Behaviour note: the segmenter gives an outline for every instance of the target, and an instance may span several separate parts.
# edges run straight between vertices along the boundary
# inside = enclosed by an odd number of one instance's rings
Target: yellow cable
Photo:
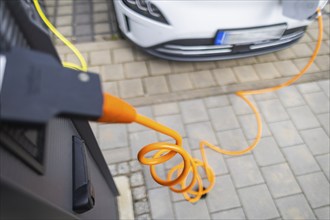
[[[323,25],[321,12],[318,8],[318,18],[319,30],[317,43],[312,56],[306,66],[296,75],[287,81],[274,87],[256,90],[240,91],[236,92],[236,95],[244,100],[253,111],[255,115],[258,127],[256,137],[252,144],[243,150],[233,151],[222,149],[206,141],[200,141],[200,149],[202,157],[202,160],[194,158],[183,148],[181,136],[176,132],[144,116],[138,114],[135,121],[138,123],[160,132],[173,138],[177,142],[173,144],[163,142],[150,144],[141,149],[138,154],[138,159],[142,164],[150,166],[151,175],[156,182],[162,185],[167,186],[174,192],[183,193],[185,199],[192,203],[198,201],[201,197],[212,189],[215,183],[215,176],[213,171],[209,164],[206,156],[205,149],[207,147],[217,152],[228,155],[242,155],[252,150],[260,141],[262,133],[262,124],[261,117],[257,109],[253,104],[245,95],[261,94],[275,91],[290,85],[299,79],[310,67],[313,63],[318,53],[322,43]],[[169,170],[166,180],[161,179],[156,172],[155,166],[166,162],[172,158],[178,154],[182,157],[183,162],[182,162]],[[198,171],[198,167],[203,167],[209,183],[207,187],[203,186],[202,177]],[[152,152],[156,152],[150,157],[146,156]],[[197,190],[193,189],[197,182]]]
[[[70,48],[77,57],[81,65],[81,66],[76,65],[76,64],[65,62],[62,63],[64,67],[70,68],[78,70],[85,72],[88,70],[87,64],[84,58],[81,54],[79,50],[68,40],[58,31],[48,19],[45,15],[41,8],[39,3],[38,0],[33,0],[35,7],[39,15],[48,28],[52,31],[52,33],[56,35],[64,44]]]

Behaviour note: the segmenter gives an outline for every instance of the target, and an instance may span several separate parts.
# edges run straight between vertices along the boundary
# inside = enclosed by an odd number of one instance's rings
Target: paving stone
[[[175,213],[177,219],[190,219],[188,220],[195,219],[199,220],[204,219],[211,219],[207,210],[207,206],[205,202],[205,200],[201,200],[196,203],[193,204],[186,201],[178,202],[174,203],[174,207]]]
[[[276,69],[272,63],[261,63],[259,64],[255,64],[254,67],[257,73],[261,79],[272,79],[276,78],[281,77],[281,76]]]
[[[229,105],[229,101],[227,96],[226,95],[222,95],[220,96],[216,96],[208,97],[204,99],[206,107],[208,108],[212,108],[219,107],[227,106]]]
[[[252,110],[245,101],[241,98],[235,95],[229,95],[229,98],[236,114],[238,115],[249,114],[254,112]],[[255,104],[254,100],[252,96],[247,96],[247,98]]]
[[[308,203],[304,196],[305,195],[300,194],[299,195],[295,195],[288,197],[277,199],[276,202],[283,219],[316,219],[311,208]]]
[[[111,58],[110,51],[106,50],[102,50],[100,51],[94,51],[90,52],[90,63],[91,65],[95,65],[110,64],[111,62]]]
[[[223,68],[236,66],[238,65],[237,60],[233,60],[235,59],[231,60],[220,60],[215,62],[219,68]]]
[[[241,129],[236,129],[234,130],[225,131],[221,132],[218,132],[217,135],[220,145],[221,148],[229,150],[241,150],[245,149],[248,145],[248,144]]]
[[[123,147],[125,148],[118,148],[114,149],[102,150],[102,153],[106,160],[107,164],[112,164],[127,161],[131,159],[130,149],[127,147]]]
[[[168,115],[166,116],[160,116],[156,117],[156,121],[176,131],[183,137],[187,136],[186,135],[182,119],[183,118],[179,115]],[[165,141],[169,139],[170,137],[166,135],[160,134],[159,133],[159,137],[161,141]]]
[[[112,124],[108,124],[106,125],[100,125],[99,128],[100,145],[101,149],[108,149],[113,148],[124,147],[128,146],[127,128],[126,125],[121,125],[115,124],[117,125]]]
[[[200,88],[211,87],[216,85],[215,81],[212,76],[211,72],[207,70],[208,71],[201,71],[193,73],[190,74],[190,77],[193,83],[193,84],[196,88]]]
[[[298,72],[299,74],[299,70],[292,61],[288,60],[284,60],[286,61],[281,61],[275,62],[273,63],[278,71],[282,76],[292,76],[297,74]]]
[[[129,166],[127,162],[123,162],[123,163],[118,164],[117,168],[118,172],[118,174],[128,174],[130,171]]]
[[[312,207],[313,208],[317,208],[322,206],[329,205],[330,201],[329,187],[329,183],[323,173],[319,172],[320,173],[314,173],[297,177],[301,187],[302,187],[304,193]]]
[[[171,68],[169,62],[164,60],[160,60],[156,59],[158,60],[153,60],[149,61],[149,66],[151,74],[154,75],[166,74],[171,73]]]
[[[112,164],[108,166],[109,169],[112,176],[114,176],[118,175],[117,166],[116,164]]]
[[[197,100],[193,100],[185,101],[180,102],[179,104],[182,114],[184,123],[190,123],[204,121],[208,120],[208,117],[206,109],[202,100],[198,99]]]
[[[194,64],[197,70],[207,70],[216,68],[216,66],[214,62],[195,62]]]
[[[137,216],[137,218],[135,219],[140,220],[151,220],[150,214],[144,214]]]
[[[308,82],[310,83],[306,83],[300,84],[296,86],[300,92],[304,94],[317,92],[321,91],[321,89],[316,82]]]
[[[119,215],[119,219],[133,219],[134,217],[133,204],[131,193],[131,189],[130,189],[128,177],[124,176],[119,176],[114,178],[115,183],[119,192],[119,196],[117,198],[118,209]]]
[[[64,60],[67,62],[78,64],[80,64],[80,62],[78,58],[75,54],[71,53],[69,54],[67,54],[66,58]],[[83,58],[87,61],[85,62],[88,62],[88,54],[86,53],[82,53]],[[98,73],[100,72],[96,72],[94,73]],[[89,69],[90,71],[90,68]]]
[[[174,157],[164,163],[165,169],[168,170],[182,162],[183,159],[182,158],[179,154],[176,154]],[[189,143],[187,138],[183,138],[183,143],[182,145],[185,151],[191,155],[192,155],[192,152],[191,152]],[[172,140],[167,140],[164,142],[173,143],[175,142]],[[177,194],[176,192],[175,194]]]
[[[146,190],[145,186],[139,186],[141,187],[133,188],[132,191],[133,199],[136,200],[140,200],[146,198],[147,194],[146,195]],[[150,196],[149,199],[150,201]]]
[[[223,155],[211,149],[207,148],[206,147],[205,151],[208,163],[212,168],[215,174],[215,175],[219,175],[228,173],[228,171]],[[202,160],[202,158],[200,149],[192,151],[195,158]],[[206,178],[206,174],[204,172],[205,176]],[[203,177],[204,179],[204,176]]]
[[[276,52],[275,53],[277,57],[281,60],[289,60],[295,58],[296,58],[296,56],[291,48],[290,48]]]
[[[164,187],[164,186],[159,185],[152,177],[150,173],[150,169],[149,166],[143,166],[143,171],[145,179],[145,183],[147,187],[148,190],[151,189],[155,188]],[[163,164],[161,164],[156,166],[156,172],[159,177],[163,179],[166,179],[167,175],[165,172],[165,169]]]
[[[187,132],[191,149],[199,149],[199,143],[201,140],[205,140],[213,144],[217,144],[217,140],[213,130],[210,122],[198,122],[200,123],[195,123],[186,125]]]
[[[302,107],[297,107],[289,109],[288,108],[288,112],[291,117],[291,118],[295,125],[299,130],[311,128],[319,127],[320,125],[318,121],[311,111],[307,106],[300,106]]]
[[[298,184],[295,179],[295,178],[288,165],[286,163],[284,164],[274,165],[272,166],[264,167],[261,169],[266,181],[267,185],[270,190],[270,191],[274,198],[277,198],[285,196],[294,194],[302,192]]]
[[[330,219],[330,206],[326,206],[328,207],[325,207],[317,209],[314,210],[316,215],[318,219],[322,220],[326,220]]]
[[[102,84],[103,91],[112,95],[117,96],[119,95],[117,82],[106,82]]]
[[[130,48],[117,48],[119,49],[115,49],[111,52],[113,53],[114,63],[121,63],[130,62],[134,61],[133,50]]]
[[[277,99],[277,97],[276,93],[272,92],[270,93],[266,93],[253,95],[255,101],[263,101],[273,99]]]
[[[129,162],[131,172],[134,172],[139,171],[143,168],[142,167],[139,161],[138,160],[134,160]]]
[[[108,23],[100,23],[98,24],[94,24],[94,30],[95,34],[102,34],[110,32],[110,27]]]
[[[134,202],[135,212],[138,216],[139,215],[146,213],[147,213],[151,210],[149,210],[149,206],[147,201],[140,201],[135,203]]]
[[[284,148],[283,151],[295,175],[298,175],[319,171],[320,169],[316,161],[308,149],[305,145],[297,145],[299,146],[287,147],[289,148]]]
[[[107,11],[108,9],[108,7],[106,3],[99,3],[98,1],[96,5],[94,2],[93,7],[93,11],[96,12],[100,12]]]
[[[120,81],[119,83],[120,97],[125,98],[129,98],[141,96],[144,94],[142,83],[140,79],[131,79],[133,80],[128,80]]]
[[[238,190],[239,196],[240,196],[245,213],[248,219],[270,219],[274,218],[279,217],[279,214],[267,188],[265,184],[262,185],[254,186],[246,188],[240,189]]]
[[[227,107],[222,107],[211,109],[209,109],[209,111],[212,123],[216,131],[223,131],[231,129],[239,128],[240,127],[237,119],[231,106],[225,106]]]
[[[175,102],[171,103],[168,103],[153,105],[153,109],[155,116],[159,116],[166,115],[175,114],[179,113],[179,108],[177,103]]]
[[[238,196],[232,181],[229,175],[225,175],[225,176],[216,177],[214,189],[208,193],[206,198],[208,206],[208,210],[211,212],[215,212],[229,209],[239,207],[241,206],[240,203]]]
[[[257,125],[257,121],[255,115],[250,114],[248,115],[242,115],[238,117],[242,128],[246,137],[248,140],[252,140],[256,138],[258,128]],[[265,122],[266,121],[262,120],[262,137],[271,136],[268,126]]]
[[[144,184],[142,172],[135,172],[137,173],[133,173],[130,178],[130,180],[131,186],[136,187],[136,186],[140,186]]]
[[[69,16],[58,16],[56,19],[56,24],[57,28],[59,26],[67,26],[71,25],[72,21],[72,15],[67,15]]]
[[[107,22],[108,20],[108,13],[96,13],[98,14],[94,14],[93,17],[93,21],[94,23]]]
[[[211,215],[212,217],[212,219],[224,219],[228,220],[241,219],[246,219],[246,217],[242,208],[235,208],[237,209],[233,209],[225,211],[215,213]]]
[[[238,64],[242,66],[245,65],[249,65],[256,64],[257,62],[256,58],[254,57],[248,57],[246,58],[242,58],[237,60]]]
[[[227,163],[233,179],[234,183],[236,187],[242,187],[263,183],[264,181],[256,163],[252,155],[245,155],[243,156],[235,157],[227,159]],[[244,205],[244,201],[242,201],[243,203],[243,207]],[[262,198],[261,196],[260,199]]]
[[[277,56],[276,58],[275,53],[268,53],[270,54],[261,55],[256,57],[259,62],[261,63],[265,63],[270,62],[277,61]]]
[[[252,66],[237,66],[239,67],[234,67],[233,69],[240,82],[244,82],[257,81],[259,79],[258,76]]]
[[[330,97],[330,80],[324,80],[316,82],[318,83],[318,84],[322,89],[327,96]]]
[[[157,142],[157,136],[155,131],[147,130],[149,131],[144,131],[133,133],[132,132],[129,136],[130,140],[130,144],[131,148],[132,158],[137,158],[137,154],[140,150],[140,149],[149,144]]]
[[[153,219],[174,219],[174,214],[170,198],[170,194],[168,188],[160,188],[156,189],[153,189],[148,191],[148,196],[150,204],[151,212]]]
[[[152,95],[159,94],[168,93],[169,91],[166,80],[164,76],[157,76],[155,77],[148,77],[144,79],[146,89],[148,94]]]
[[[75,7],[75,13],[79,14],[83,14],[88,13],[91,11],[91,8],[89,4],[77,4]]]
[[[322,92],[318,92],[318,93],[305,94],[304,96],[306,100],[306,101],[311,108],[313,112],[317,114],[324,113],[328,113],[330,108],[329,102],[329,98]]]
[[[320,122],[327,133],[329,136],[330,134],[329,130],[330,125],[329,121],[330,121],[329,117],[329,113],[325,114],[322,114],[317,116]]]
[[[316,157],[316,159],[324,172],[327,178],[330,180],[330,155],[328,154],[324,154],[326,155],[323,155]]]
[[[318,29],[308,29],[307,32],[312,39],[313,41],[317,41],[318,37]],[[323,39],[326,40],[328,39],[328,36],[325,34],[323,34]]]
[[[289,117],[279,100],[266,100],[268,101],[263,101],[259,102],[260,109],[263,114],[266,121],[270,123],[272,122],[276,122],[286,120],[290,119],[289,118]]]
[[[308,43],[312,41],[312,40],[309,36],[308,34],[304,34],[304,35],[299,41],[299,43]]]
[[[216,69],[212,70],[213,73],[218,84],[221,85],[227,85],[236,83],[237,81],[236,77],[232,69],[230,68],[224,68],[220,69]]]
[[[106,65],[102,66],[101,70],[103,81],[112,81],[124,79],[125,76],[124,75],[123,66],[120,64],[109,64],[111,65]]]
[[[305,104],[305,102],[303,98],[298,91],[296,87],[290,86],[288,87],[286,87],[277,91],[276,92],[284,107],[293,107],[300,106]]]
[[[329,55],[325,55],[321,56],[318,56],[315,60],[315,62],[322,72],[323,71],[329,71],[330,67],[330,59]]]
[[[280,145],[278,146],[284,147],[296,145],[304,143],[298,132],[294,126],[291,121],[282,121],[284,122],[280,122],[269,124],[270,129],[277,142]]]
[[[135,48],[134,52],[135,58],[138,61],[144,61],[152,59],[153,57],[142,50],[136,47]]]
[[[310,57],[313,53],[313,52],[307,44],[301,43],[300,44],[296,44],[292,47],[291,48],[295,54],[297,58],[298,57]]]
[[[128,78],[137,78],[141,77],[148,76],[148,71],[145,62],[134,62],[130,63],[126,63],[124,64],[125,74]]]
[[[66,37],[68,37],[72,36],[72,27],[70,26],[60,26],[62,27],[57,27],[57,29],[60,33]]]
[[[81,29],[78,31],[84,31],[82,30],[84,26],[82,25],[88,25],[88,30],[89,28],[88,32],[86,32],[84,33],[88,33],[92,34],[91,31],[92,26],[91,25],[91,18],[90,16],[86,16],[86,14],[75,14],[74,17],[74,24],[80,27],[77,29]],[[82,33],[84,32],[80,32],[79,33],[79,34]]]
[[[138,113],[148,117],[150,118],[154,118],[152,110],[153,109],[149,106],[142,106],[144,107],[140,107],[136,108],[136,109]],[[128,127],[129,132],[145,131],[149,131],[149,128],[148,128],[137,123],[132,123],[134,124],[129,124]]]
[[[67,5],[65,6],[61,6],[57,7],[57,16],[66,15],[71,15],[73,11],[73,9],[72,5]]]
[[[285,159],[282,154],[273,138],[274,137],[266,137],[261,139],[259,143],[253,151],[256,160],[260,167],[261,166],[266,166],[283,162],[285,162]]]
[[[189,75],[190,74],[172,74],[170,75],[169,76],[169,83],[172,91],[179,91],[188,90],[193,88],[193,86],[190,80]]]
[[[303,138],[306,144],[309,148],[311,151],[313,155],[317,155],[322,154],[329,153],[329,145],[330,147],[329,138],[327,134],[326,134],[322,128],[316,128],[314,129],[301,131],[302,138]]]
[[[190,72],[194,71],[194,67],[192,63],[186,62],[185,63],[181,62],[172,62],[173,69],[175,73]]]
[[[302,59],[297,59],[293,60],[294,63],[300,71],[301,70],[306,66],[310,59],[311,58],[300,58]],[[306,72],[307,73],[313,73],[320,72],[319,68],[318,67],[315,63],[312,63],[312,64]]]

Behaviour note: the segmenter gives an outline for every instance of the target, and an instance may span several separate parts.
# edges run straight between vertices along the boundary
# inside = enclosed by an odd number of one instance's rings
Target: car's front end
[[[296,42],[304,35],[306,28],[316,17],[316,9],[302,11],[308,14],[301,18],[295,18],[289,14],[299,13],[292,11],[292,5],[288,4],[281,0],[256,1],[236,0],[225,1],[203,0],[197,1],[185,0],[177,1],[147,0],[114,0],[119,27],[126,37],[149,53],[159,57],[172,60],[193,61],[229,59],[257,55],[285,48]],[[323,0],[319,1],[314,0],[312,7],[322,7],[327,1]]]

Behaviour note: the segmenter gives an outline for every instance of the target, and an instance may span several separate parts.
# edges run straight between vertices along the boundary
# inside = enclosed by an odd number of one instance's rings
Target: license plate
[[[273,40],[280,39],[287,28],[287,24],[280,24],[282,25],[277,25],[265,27],[257,28],[242,29],[223,31],[218,31],[215,38],[214,43],[216,45],[220,45],[243,44],[249,44],[263,42]]]

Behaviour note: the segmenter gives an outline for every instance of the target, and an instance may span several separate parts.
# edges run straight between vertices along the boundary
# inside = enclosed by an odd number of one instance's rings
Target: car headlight
[[[122,0],[125,5],[134,11],[149,18],[157,21],[162,23],[169,24],[165,17],[162,14],[158,8],[148,0]]]

